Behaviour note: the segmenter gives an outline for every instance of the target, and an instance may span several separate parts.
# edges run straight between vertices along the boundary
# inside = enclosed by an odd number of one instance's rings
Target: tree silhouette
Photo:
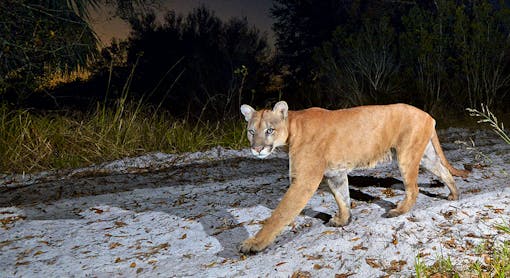
[[[321,48],[324,43],[332,40],[334,32],[340,27],[345,34],[350,35],[363,32],[364,22],[368,19],[377,22],[384,17],[389,17],[392,24],[400,15],[400,9],[405,9],[409,5],[391,1],[349,0],[336,1],[332,0],[324,1],[300,0],[275,0],[271,12],[275,20],[273,27],[276,35],[277,61],[281,68],[289,69],[285,81],[286,86],[284,94],[287,99],[295,99],[296,105],[303,104],[327,105],[321,101],[324,97],[311,92],[317,92],[317,77],[318,65],[313,57],[316,50]]]
[[[158,105],[162,102],[174,115],[183,115],[199,118],[207,112],[217,117],[223,117],[237,111],[240,99],[247,98],[252,90],[261,90],[264,83],[259,72],[268,58],[269,50],[265,37],[255,28],[249,26],[247,20],[234,18],[224,22],[211,11],[204,7],[198,7],[184,17],[172,11],[167,14],[162,25],[155,24],[155,14],[149,14],[140,19],[131,20],[132,30],[129,40],[128,63],[137,66],[137,73],[133,88],[134,93],[149,100]],[[239,70],[245,68],[244,73]]]
[[[147,4],[152,3],[158,0],[138,0],[134,1],[120,0],[6,0],[0,2],[0,74],[0,96],[5,100],[16,102],[22,101],[26,98],[38,87],[43,75],[58,69],[75,69],[79,64],[83,66],[88,59],[96,55],[98,39],[89,24],[88,17],[91,10],[100,8],[106,5],[115,6],[115,10],[118,15],[125,19],[138,16]]]

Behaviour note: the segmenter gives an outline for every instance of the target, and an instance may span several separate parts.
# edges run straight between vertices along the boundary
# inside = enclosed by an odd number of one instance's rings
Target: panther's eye
[[[255,130],[251,129],[249,131],[248,129],[248,133],[251,135],[254,135],[255,134]]]
[[[269,128],[266,130],[266,134],[269,135],[273,134],[274,130],[273,128]]]

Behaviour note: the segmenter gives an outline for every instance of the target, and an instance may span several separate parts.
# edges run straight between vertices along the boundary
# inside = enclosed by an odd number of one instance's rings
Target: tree
[[[333,32],[338,25],[345,24],[348,17],[349,8],[348,5],[351,1],[337,1],[329,0],[323,1],[301,0],[297,1],[293,0],[275,0],[270,13],[275,20],[273,27],[276,36],[277,60],[281,67],[285,67],[289,72],[286,76],[287,91],[292,91],[294,95],[298,89],[310,83],[313,78],[312,71],[316,66],[312,59],[312,55],[315,48],[320,46],[323,42],[329,40]],[[289,98],[299,99],[303,96],[286,96]]]
[[[405,30],[401,38],[402,49],[401,53],[403,63],[408,70],[409,80],[417,80],[414,87],[418,93],[420,101],[426,110],[430,110],[438,104],[449,105],[453,102],[461,108],[468,106],[474,107],[482,103],[491,105],[498,99],[503,99],[507,93],[510,82],[510,75],[508,71],[508,57],[509,43],[508,36],[510,31],[509,8],[502,0],[497,4],[484,1],[457,1],[437,0],[432,6],[415,5],[404,18],[404,26]]]
[[[0,39],[0,93],[4,93],[10,89],[15,90],[14,94],[22,97],[27,95],[36,87],[35,78],[43,74],[46,68],[68,65],[70,67],[74,67],[79,64],[83,64],[86,59],[87,55],[93,55],[95,51],[95,37],[93,32],[83,20],[69,8],[64,8],[55,1],[47,1],[40,3],[42,1],[14,0],[5,0],[0,5],[0,31],[3,35]]]
[[[401,36],[402,58],[402,62],[412,75],[409,79],[416,81],[411,90],[416,91],[415,102],[423,107],[426,111],[430,111],[440,104],[441,99],[446,100],[447,93],[453,89],[451,85],[452,60],[453,41],[451,37],[453,19],[452,15],[455,11],[456,5],[453,1],[443,0],[434,1],[435,6],[427,7],[419,5],[415,5],[403,19],[403,23],[405,30]]]
[[[66,68],[73,69],[79,65],[84,65],[89,58],[97,54],[97,39],[87,20],[90,9],[98,9],[101,4],[116,5],[119,13],[126,18],[135,15],[135,7],[139,7],[152,0],[138,0],[134,1],[120,0],[5,0],[0,3],[0,60],[0,95],[5,99],[17,102],[26,98],[39,86],[38,79],[45,74],[59,68]]]
[[[510,10],[505,1],[500,1],[499,6],[482,1],[466,1],[466,4],[458,6],[455,12],[454,41],[457,52],[460,76],[458,76],[466,85],[468,103],[470,107],[476,107],[483,103],[490,106],[499,99],[503,99],[507,93],[510,82],[510,74],[508,70],[508,55],[510,48],[510,22],[508,18]]]
[[[154,14],[149,14],[142,18],[131,21],[133,31],[129,39],[128,64],[137,66],[136,79],[133,84],[133,90],[138,96],[149,100],[158,105],[162,104],[177,116],[189,116],[200,119],[206,113],[213,117],[226,117],[237,112],[241,101],[252,96],[251,90],[260,90],[264,84],[261,70],[269,56],[269,50],[265,37],[255,28],[249,26],[247,20],[234,18],[225,22],[221,20],[212,12],[203,6],[195,9],[186,16],[178,15],[173,11],[168,13],[162,26],[156,23]]]
[[[325,95],[330,97],[330,103],[336,103],[342,106],[350,106],[386,102],[397,87],[394,78],[398,70],[395,45],[396,39],[394,30],[390,25],[389,17],[383,18],[376,22],[367,19],[356,32],[346,32],[344,28],[338,27],[330,41],[324,43],[322,47],[315,51],[314,59],[318,65],[318,74],[323,85]],[[340,102],[334,100],[340,98]]]
[[[273,26],[276,36],[277,55],[276,59],[281,68],[289,69],[286,75],[286,99],[296,99],[296,106],[300,103],[313,104],[318,104],[326,98],[332,99],[330,95],[312,95],[311,92],[317,92],[317,87],[321,87],[317,73],[322,71],[314,58],[314,52],[322,47],[325,42],[332,42],[334,33],[338,34],[339,26],[343,33],[349,35],[361,32],[361,26],[367,27],[366,22],[371,21],[375,23],[382,18],[387,18],[392,29],[398,22],[401,14],[408,8],[409,4],[398,1],[344,0],[340,1],[282,0],[275,0],[270,14],[276,19]]]

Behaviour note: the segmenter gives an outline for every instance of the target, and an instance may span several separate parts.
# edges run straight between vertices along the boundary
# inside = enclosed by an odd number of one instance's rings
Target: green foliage
[[[403,18],[403,24],[407,30],[401,35],[402,55],[402,61],[406,68],[408,76],[416,81],[415,87],[417,92],[416,101],[422,104],[425,110],[430,111],[443,99],[448,91],[453,89],[450,84],[451,76],[448,75],[451,70],[452,41],[451,36],[451,15],[455,8],[454,1],[440,0],[436,2],[436,12],[428,10],[416,5],[410,10],[408,15]]]
[[[507,241],[495,243],[491,238],[474,249],[474,253],[480,258],[464,266],[455,266],[452,262],[450,257],[439,257],[430,265],[426,265],[419,256],[416,257],[415,264],[415,274],[417,278],[424,277],[498,277],[502,278],[506,277],[510,277],[510,242]],[[510,226],[504,222],[493,227],[503,233],[510,233]]]
[[[235,148],[241,148],[247,144],[244,134],[244,125],[239,121],[233,120],[221,123],[213,122],[192,123],[184,120],[176,120],[167,113],[156,113],[151,109],[135,103],[120,103],[114,108],[97,110],[93,113],[82,115],[37,114],[27,110],[11,110],[5,105],[0,108],[0,173],[12,173],[33,172],[43,170],[79,167],[125,157],[139,155],[154,151],[161,151],[169,153],[176,153],[207,150],[215,146],[221,146]]]
[[[146,104],[142,99],[135,101],[129,99],[132,81],[135,73],[137,63],[135,63],[122,87],[121,95],[113,103],[106,100],[98,105],[94,111],[84,114],[34,113],[28,110],[15,109],[11,110],[6,104],[0,105],[0,167],[0,173],[16,173],[83,166],[146,153],[153,151],[161,151],[169,153],[176,153],[205,150],[218,145],[228,147],[239,148],[247,143],[244,134],[244,125],[238,120],[225,120],[221,122],[198,121],[193,123],[186,120],[177,120],[166,111],[161,111]],[[240,68],[240,74],[247,74],[247,68]]]
[[[323,90],[330,96],[334,95],[342,99],[344,104],[348,106],[387,102],[391,95],[398,86],[395,82],[395,75],[399,69],[396,63],[395,48],[393,44],[395,40],[395,33],[387,16],[378,21],[364,21],[359,30],[354,32],[348,28],[337,28],[330,42],[324,43],[321,49],[316,49],[314,57],[319,66],[318,74],[322,77],[326,85]]]
[[[416,87],[421,96],[425,107],[430,109],[441,100],[452,99],[465,105],[476,106],[481,102],[492,104],[498,98],[504,98],[510,79],[509,73],[505,72],[508,28],[508,21],[503,18],[508,12],[507,6],[502,2],[499,8],[485,1],[474,1],[467,3],[456,3],[452,1],[436,1],[434,9],[430,11],[418,6],[413,7],[407,17],[403,20],[406,30],[402,37],[402,47],[408,51],[404,57],[408,59],[406,64],[415,66],[411,68],[411,76],[417,79]]]
[[[97,55],[97,49],[98,39],[89,24],[88,19],[91,10],[113,6],[117,15],[126,20],[138,16],[143,13],[147,5],[154,4],[157,0],[46,0],[42,1],[34,0],[5,0],[0,2],[0,55],[0,97],[8,102],[20,103],[34,92],[47,89],[44,83],[57,70],[73,71],[78,67],[83,68],[87,66],[86,62]]]
[[[415,262],[414,266],[416,275],[417,278],[423,278],[427,277],[426,275],[427,267],[419,255],[415,257]]]
[[[0,95],[8,91],[13,92],[22,98],[37,88],[36,77],[43,76],[45,67],[61,67],[66,66],[73,68],[78,65],[83,65],[88,56],[93,55],[96,50],[95,45],[96,37],[85,21],[74,12],[72,7],[68,6],[69,1],[63,1],[4,0],[0,6],[0,31],[1,35],[0,40]]]
[[[510,83],[510,73],[505,68],[508,57],[507,55],[509,43],[508,38],[508,32],[510,25],[507,18],[510,10],[507,5],[502,2],[500,9],[495,9],[491,4],[486,1],[473,1],[471,6],[458,6],[455,14],[454,31],[453,35],[454,39],[455,47],[459,54],[457,62],[459,67],[460,74],[459,79],[466,83],[467,94],[467,99],[469,106],[474,107],[484,103],[491,106],[496,100],[504,97]]]
[[[507,1],[363,1],[353,0],[336,2],[341,8],[327,1],[316,5],[310,1],[293,1],[281,0],[275,2],[272,13],[276,20],[275,31],[277,36],[278,58],[281,67],[288,66],[291,73],[287,79],[287,90],[303,88],[306,92],[299,101],[310,100],[324,106],[344,106],[401,101],[413,104],[428,111],[448,108],[460,113],[464,107],[472,107],[484,103],[504,109],[503,100],[508,100],[510,85],[509,49],[510,11]],[[327,19],[334,27],[325,23]],[[324,9],[320,14],[316,9]]]
[[[247,20],[235,18],[225,21],[220,20],[213,12],[202,6],[195,9],[184,17],[172,11],[166,15],[163,24],[157,24],[155,15],[151,14],[131,22],[133,29],[129,42],[127,67],[138,61],[138,73],[133,81],[133,94],[147,99],[153,103],[163,103],[162,106],[178,116],[190,116],[196,119],[229,117],[234,114],[238,115],[238,110],[242,100],[250,101],[254,91],[262,91],[266,78],[263,72],[269,56],[269,49],[264,35],[260,34],[259,30],[249,26]],[[243,72],[235,72],[244,68]],[[149,86],[156,83],[155,87]]]
[[[430,10],[416,4],[403,19],[405,30],[401,37],[402,53],[402,60],[406,66],[409,80],[416,80],[415,87],[419,94],[420,101],[427,110],[431,109],[441,101],[455,100],[458,107],[467,106],[477,106],[481,103],[492,105],[498,99],[502,99],[506,96],[510,81],[510,74],[506,68],[508,64],[508,34],[510,26],[507,16],[509,11],[507,4],[502,2],[497,5],[484,1],[463,1],[459,2],[443,0],[434,1],[434,7]]]
[[[469,270],[473,272],[479,277],[498,277],[502,278],[510,276],[510,241],[498,242],[497,243],[492,240],[488,240],[475,250],[475,253],[481,258],[469,266]],[[510,226],[505,222],[494,225],[494,228],[503,233],[510,233]]]
[[[276,37],[276,43],[279,54],[278,58],[282,66],[287,66],[292,73],[286,83],[291,82],[298,86],[305,85],[311,78],[310,74],[314,66],[311,56],[315,47],[319,47],[321,43],[331,38],[332,33],[340,24],[344,24],[348,18],[349,8],[343,1],[316,1],[308,0],[302,1],[280,0],[275,0],[271,9],[271,14],[275,20],[273,27]]]
[[[426,265],[418,255],[415,260],[415,273],[416,277],[420,278],[425,277],[450,277],[455,278],[464,277],[465,273],[461,270],[454,266],[452,262],[450,257],[444,257],[442,256],[438,257],[436,261],[431,265]]]

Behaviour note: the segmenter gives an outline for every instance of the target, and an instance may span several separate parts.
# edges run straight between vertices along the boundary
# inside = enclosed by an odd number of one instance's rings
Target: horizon
[[[272,5],[272,0],[255,1],[243,0],[211,0],[207,1],[199,0],[161,0],[161,2],[152,7],[154,10],[161,9],[156,14],[159,20],[165,14],[169,11],[173,10],[178,14],[186,15],[195,8],[203,5],[215,13],[214,14],[224,21],[233,17],[242,18],[246,17],[250,26],[255,26],[261,33],[265,33],[270,46],[273,47],[275,42],[275,37],[272,29],[272,25],[274,21],[271,17],[269,9]],[[94,30],[101,42],[101,48],[111,44],[112,39],[122,40],[128,38],[130,30],[129,24],[115,15],[110,7],[91,11],[90,21]]]

